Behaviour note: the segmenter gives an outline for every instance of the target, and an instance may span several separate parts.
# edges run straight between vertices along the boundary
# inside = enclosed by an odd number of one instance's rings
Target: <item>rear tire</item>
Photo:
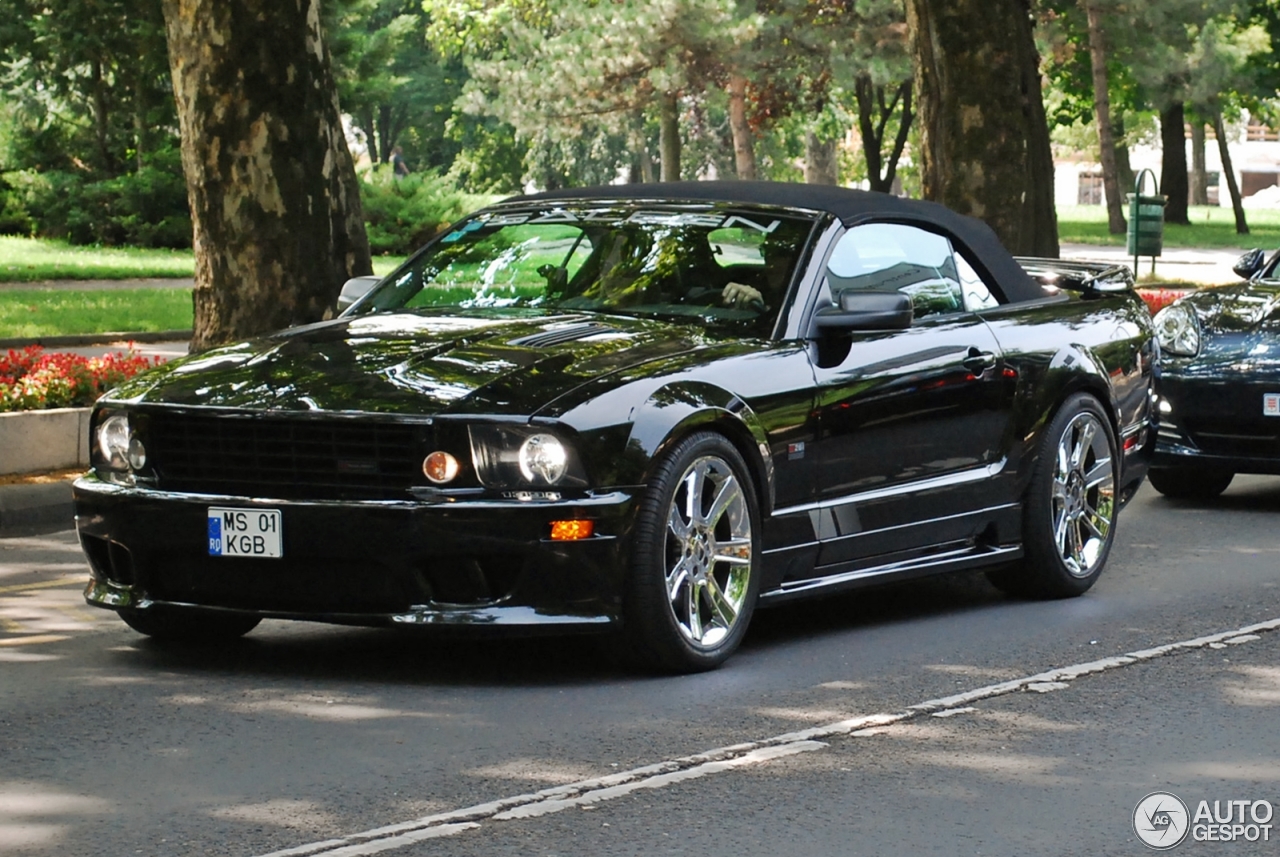
[[[682,440],[658,463],[638,512],[630,554],[630,567],[625,597],[622,643],[627,657],[645,667],[674,672],[704,671],[720,666],[739,646],[752,616],[760,584],[759,551],[760,517],[754,487],[742,456],[722,434],[701,431]]]
[[[1200,467],[1152,467],[1148,473],[1148,478],[1153,487],[1164,496],[1176,499],[1201,500],[1211,500],[1223,493],[1233,480],[1235,474],[1230,471],[1223,471]]]
[[[259,617],[188,610],[171,610],[157,611],[153,609],[146,611],[124,610],[119,611],[120,618],[133,630],[157,640],[166,642],[199,643],[227,642],[243,636],[255,628],[261,621]]]
[[[986,574],[993,585],[1010,594],[1041,598],[1078,597],[1089,589],[1101,574],[1112,545],[1119,508],[1117,490],[1117,446],[1108,415],[1094,396],[1081,393],[1066,399],[1046,428],[1024,504],[1023,540],[1025,557],[1020,562],[993,569]]]

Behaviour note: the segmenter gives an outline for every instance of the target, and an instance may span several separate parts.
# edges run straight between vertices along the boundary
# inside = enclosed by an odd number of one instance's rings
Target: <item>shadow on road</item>
[[[137,636],[108,654],[132,666],[203,674],[234,673],[264,676],[441,686],[553,686],[665,678],[636,669],[616,651],[610,638],[597,636],[541,636],[521,638],[469,638],[411,629],[363,629],[305,623],[268,622],[239,642],[214,646],[178,645]],[[885,586],[763,610],[756,614],[742,653],[768,656],[769,647],[790,643],[806,643],[883,624],[975,609],[1002,603],[1005,599],[977,572]],[[743,660],[740,656],[725,668],[731,670]]]

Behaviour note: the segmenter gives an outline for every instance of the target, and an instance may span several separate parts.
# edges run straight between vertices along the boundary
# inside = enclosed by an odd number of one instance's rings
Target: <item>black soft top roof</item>
[[[958,214],[937,203],[901,198],[882,193],[841,188],[836,186],[746,181],[708,181],[615,185],[566,189],[514,197],[509,202],[535,202],[572,199],[728,203],[778,206],[827,212],[848,226],[874,220],[908,223],[948,234],[964,249],[970,262],[993,280],[1008,301],[1015,302],[1044,298],[1044,292],[1013,258],[988,226],[980,220]]]

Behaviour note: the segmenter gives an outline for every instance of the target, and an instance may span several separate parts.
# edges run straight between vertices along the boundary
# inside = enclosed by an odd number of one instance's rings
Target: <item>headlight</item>
[[[1174,304],[1163,309],[1156,314],[1153,321],[1158,342],[1162,352],[1180,356],[1195,356],[1200,351],[1201,341],[1199,322],[1193,310],[1184,304]]]
[[[534,484],[544,483],[550,485],[555,485],[564,477],[567,466],[567,453],[562,443],[556,438],[547,434],[535,434],[527,439],[521,446],[519,452],[519,464],[520,470],[525,479]]]
[[[128,414],[120,413],[102,412],[93,434],[92,465],[101,471],[124,473],[141,470],[147,465],[147,452],[143,442],[135,431]]]
[[[483,424],[469,427],[473,463],[479,480],[485,487],[493,489],[523,489],[546,486],[585,487],[586,481],[581,463],[572,444],[555,433],[534,425]]]
[[[127,414],[116,414],[108,417],[99,424],[96,431],[97,450],[98,454],[95,465],[111,470],[124,471],[129,469],[130,448],[133,438]]]

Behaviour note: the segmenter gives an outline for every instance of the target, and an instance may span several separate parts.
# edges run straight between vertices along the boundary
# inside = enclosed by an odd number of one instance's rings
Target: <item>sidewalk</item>
[[[1187,281],[1207,285],[1223,285],[1237,282],[1239,278],[1231,269],[1244,251],[1233,249],[1165,248],[1162,255],[1156,258],[1155,271],[1159,279]],[[1123,265],[1132,268],[1133,256],[1127,255],[1123,247],[1063,243],[1060,247],[1060,254],[1062,259],[1099,261]],[[1138,271],[1140,277],[1150,276],[1152,260],[1148,257],[1140,257]]]

